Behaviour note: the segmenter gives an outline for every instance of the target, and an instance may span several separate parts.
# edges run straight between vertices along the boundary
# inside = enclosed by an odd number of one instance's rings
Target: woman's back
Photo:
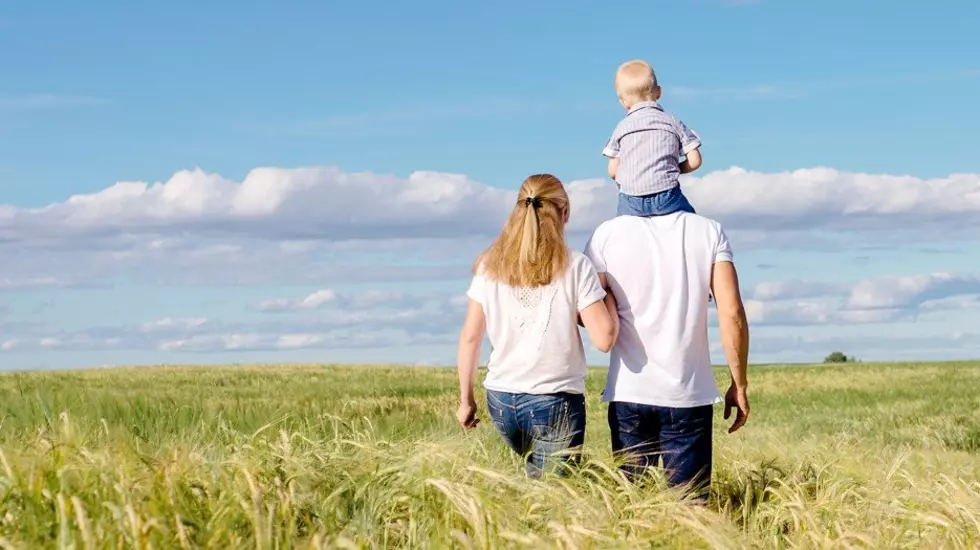
[[[590,261],[581,253],[569,251],[567,268],[547,285],[535,286],[512,286],[487,275],[479,268],[467,295],[482,307],[486,320],[486,329],[492,348],[485,385],[486,389],[515,393],[543,394],[563,392],[584,393],[586,369],[584,349],[577,322],[580,311],[604,298],[605,293]]]
[[[552,457],[560,463],[574,461],[574,453],[563,452],[583,446],[586,421],[584,392],[586,369],[584,350],[578,327],[579,317],[597,348],[607,352],[614,343],[618,330],[615,301],[606,291],[591,262],[583,255],[569,250],[564,238],[564,228],[569,218],[569,199],[559,179],[549,174],[532,175],[523,182],[511,214],[495,242],[479,257],[469,291],[466,317],[460,335],[457,369],[460,381],[460,405],[455,417],[462,427],[470,430],[479,422],[473,388],[484,335],[489,335],[492,348],[486,380],[487,408],[496,429],[516,453],[526,458],[528,474],[537,477]]]

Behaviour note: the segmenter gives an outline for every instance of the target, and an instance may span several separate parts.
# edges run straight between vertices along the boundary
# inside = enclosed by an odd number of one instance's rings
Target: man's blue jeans
[[[488,411],[497,430],[513,450],[527,460],[527,474],[536,479],[547,470],[556,469],[559,476],[567,473],[567,466],[578,462],[584,440],[586,421],[585,400],[582,394],[561,393],[540,395],[512,393],[487,390]]]
[[[608,421],[611,433],[613,453],[625,462],[622,468],[630,479],[635,479],[649,467],[656,466],[661,459],[668,483],[672,486],[685,486],[702,499],[706,497],[710,483],[712,467],[712,439],[713,405],[689,408],[672,408],[622,402],[611,402],[608,411]]]

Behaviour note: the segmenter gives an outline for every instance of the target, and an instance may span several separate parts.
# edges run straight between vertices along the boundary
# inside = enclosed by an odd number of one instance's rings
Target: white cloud
[[[458,296],[449,297],[441,293],[429,293],[407,294],[403,292],[377,289],[354,293],[340,293],[330,289],[321,289],[301,298],[279,298],[261,301],[258,305],[258,311],[270,313],[299,312],[329,309],[334,311],[334,317],[343,319],[343,322],[353,322],[357,319],[367,316],[374,316],[382,312],[390,318],[395,318],[425,313],[429,307],[459,306]]]
[[[288,301],[291,305],[312,304],[309,308],[295,309],[308,316],[270,316],[256,322],[224,322],[201,317],[171,317],[129,325],[95,327],[77,331],[50,330],[43,327],[20,327],[20,331],[5,337],[0,346],[0,352],[34,352],[40,350],[132,350],[170,352],[205,352],[275,350],[380,348],[395,346],[416,346],[453,342],[465,307],[454,294],[438,293],[409,294],[374,291],[343,295],[328,291],[320,291],[296,300]],[[319,309],[313,306],[335,300],[339,307]]]
[[[277,299],[264,301],[259,304],[259,310],[269,312],[277,312],[307,310],[319,309],[327,305],[337,302],[337,295],[333,290],[326,289],[324,290],[319,290],[303,298],[297,300],[283,299]]]
[[[975,358],[980,355],[980,333],[969,333],[962,332],[950,334],[925,334],[914,336],[870,336],[864,335],[812,336],[771,336],[753,337],[751,354],[755,361],[764,356],[766,361],[807,361],[818,362],[827,354],[833,351],[841,351],[850,356],[856,355],[859,359],[871,361],[917,359],[929,358],[933,360]],[[720,344],[712,344],[712,354],[716,357],[721,356]]]
[[[860,282],[852,289],[845,305],[848,309],[882,309],[916,307],[927,301],[934,301],[958,295],[980,293],[980,276],[966,275],[956,275],[948,273],[933,273],[933,274],[914,276],[883,276]]]
[[[299,349],[313,347],[321,343],[324,339],[322,335],[312,334],[286,334],[279,337],[276,343],[276,347],[283,349]]]
[[[972,275],[957,275],[945,273],[936,273],[914,276],[884,276],[868,278],[850,285],[834,283],[800,281],[759,283],[750,294],[751,298],[745,300],[746,311],[751,324],[789,326],[796,325],[853,324],[885,323],[905,319],[915,319],[920,313],[962,309],[980,306],[976,294],[980,293],[980,277]]]
[[[931,311],[948,311],[972,309],[980,309],[980,294],[972,295],[961,295],[923,301],[919,309],[924,312]]]
[[[207,318],[198,317],[190,318],[173,318],[169,317],[140,325],[137,330],[142,333],[150,334],[161,333],[168,333],[193,330],[202,327],[208,322]]]
[[[757,284],[749,294],[754,300],[767,301],[773,301],[836,295],[847,289],[846,285],[831,283],[794,280],[789,281],[764,282]]]

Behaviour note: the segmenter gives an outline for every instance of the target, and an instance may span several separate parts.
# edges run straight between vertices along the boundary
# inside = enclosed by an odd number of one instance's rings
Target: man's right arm
[[[719,330],[726,357],[731,373],[731,386],[726,396],[725,418],[728,418],[733,407],[737,409],[736,419],[728,432],[732,433],[742,427],[747,419],[749,411],[747,395],[747,373],[749,342],[749,329],[743,302],[740,295],[736,269],[731,261],[719,261],[713,265],[711,279],[711,288],[716,304],[719,322]]]

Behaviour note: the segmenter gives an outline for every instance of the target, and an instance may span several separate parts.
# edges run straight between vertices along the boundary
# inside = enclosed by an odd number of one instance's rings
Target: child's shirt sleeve
[[[701,146],[701,141],[696,133],[690,129],[681,121],[675,118],[674,120],[677,133],[680,139],[682,155],[686,155]]]
[[[620,151],[620,140],[622,136],[620,125],[617,125],[612,135],[607,142],[602,152],[603,155],[609,158],[618,158]]]

